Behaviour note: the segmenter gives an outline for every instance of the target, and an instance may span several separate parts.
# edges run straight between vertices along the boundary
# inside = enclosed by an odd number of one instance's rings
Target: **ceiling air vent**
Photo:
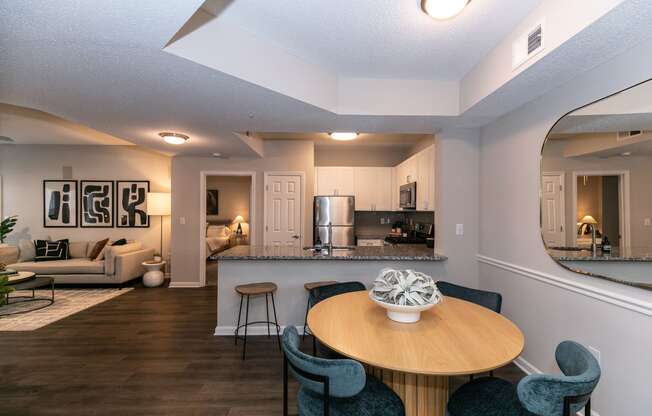
[[[617,140],[620,141],[626,141],[642,135],[643,132],[640,130],[633,130],[631,131],[622,131],[617,133]]]
[[[535,25],[529,30],[514,41],[512,48],[512,66],[514,70],[540,52],[544,49],[544,31],[545,25],[543,20]]]

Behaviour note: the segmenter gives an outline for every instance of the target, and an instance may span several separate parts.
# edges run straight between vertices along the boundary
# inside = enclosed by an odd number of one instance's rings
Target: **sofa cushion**
[[[35,261],[38,262],[47,261],[66,260],[70,258],[69,253],[69,241],[66,239],[54,241],[40,240],[35,240],[36,254]]]
[[[30,271],[39,274],[49,275],[66,274],[104,274],[104,262],[95,262],[85,258],[76,258],[78,259],[60,260],[56,260],[44,262],[25,262],[13,264],[8,267],[20,271]]]
[[[87,254],[86,256],[87,250],[88,242],[72,242],[69,244],[70,258],[87,258]]]
[[[19,251],[18,247],[12,246],[5,246],[0,248],[0,263],[11,264],[17,262],[19,258]]]
[[[32,240],[22,239],[18,241],[18,247],[20,251],[20,255],[19,260],[20,262],[29,261],[34,261],[36,254],[36,250],[34,242]]]

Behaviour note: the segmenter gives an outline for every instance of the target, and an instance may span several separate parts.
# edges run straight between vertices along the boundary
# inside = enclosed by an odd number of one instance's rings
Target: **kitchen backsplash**
[[[357,237],[373,237],[378,238],[385,237],[391,230],[392,224],[398,221],[418,223],[430,224],[434,223],[434,211],[406,211],[398,212],[392,211],[388,212],[380,211],[355,211],[355,233]]]

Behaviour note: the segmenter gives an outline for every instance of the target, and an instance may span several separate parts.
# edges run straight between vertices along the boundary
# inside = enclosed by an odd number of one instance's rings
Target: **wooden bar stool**
[[[280,326],[278,322],[275,305],[274,294],[277,290],[277,285],[271,282],[264,282],[260,283],[254,283],[235,286],[235,291],[241,296],[237,325],[235,331],[235,345],[237,345],[237,340],[241,338],[244,342],[243,347],[242,359],[246,360],[247,329],[249,325],[258,324],[267,324],[268,337],[271,337],[270,328],[270,324],[275,325],[279,350],[281,349],[280,338]],[[256,321],[248,322],[249,306],[249,301],[251,296],[261,296],[265,294],[266,306],[266,321]],[[241,326],[241,316],[243,301],[246,296],[246,304],[245,323]],[[273,323],[269,318],[269,297],[271,296],[274,318]],[[239,336],[239,330],[244,326],[244,337]]]
[[[316,288],[333,284],[337,283],[337,281],[319,281],[315,282],[309,282],[304,284],[304,289],[310,294],[311,291]],[[304,339],[307,332],[309,332],[309,328],[307,325],[307,317],[310,307],[310,298],[308,298],[306,310],[305,314],[303,331],[302,340]]]

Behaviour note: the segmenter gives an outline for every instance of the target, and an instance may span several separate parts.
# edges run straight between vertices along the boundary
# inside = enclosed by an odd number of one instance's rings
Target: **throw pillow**
[[[104,255],[104,250],[109,240],[110,239],[106,238],[97,242],[94,246],[89,255],[89,259],[93,261],[98,261],[103,259]]]
[[[122,239],[119,239],[110,245],[113,246],[120,246],[125,245],[127,244],[127,240],[124,238],[120,238]]]
[[[88,242],[84,241],[85,242],[70,242],[69,247],[70,257],[74,259],[75,258],[87,258],[86,254],[87,250]]]
[[[36,254],[34,261],[38,262],[60,260],[66,260],[70,258],[69,253],[69,241],[66,239],[56,241],[38,240],[34,242]]]
[[[30,240],[23,239],[19,240],[18,245],[20,252],[19,262],[29,262],[33,261],[36,255],[36,251],[34,242]]]

